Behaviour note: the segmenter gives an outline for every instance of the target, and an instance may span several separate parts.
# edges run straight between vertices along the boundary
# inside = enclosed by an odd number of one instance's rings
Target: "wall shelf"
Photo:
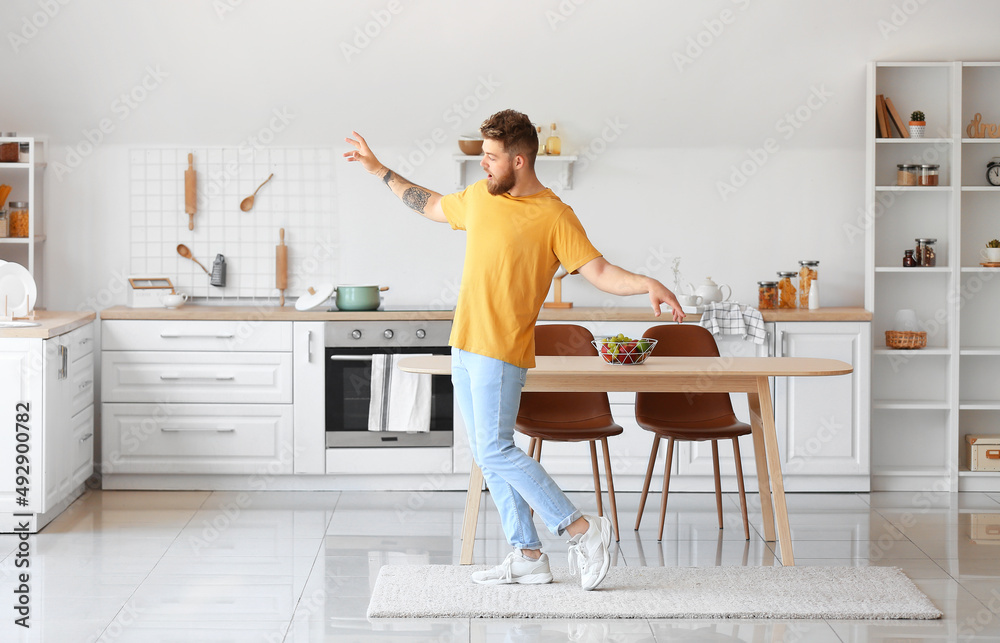
[[[44,304],[43,278],[41,273],[42,263],[40,253],[45,236],[42,231],[44,214],[42,180],[43,172],[47,165],[45,161],[46,141],[41,138],[26,136],[0,137],[0,144],[13,142],[28,144],[28,162],[0,163],[0,183],[10,184],[13,189],[7,201],[27,201],[29,211],[29,221],[28,238],[0,238],[0,259],[21,264],[28,270],[35,282],[38,290],[36,308],[42,308]],[[8,203],[0,204],[0,209],[8,209]]]
[[[573,169],[578,157],[574,155],[542,155],[536,157],[536,164],[540,163],[547,164],[565,164],[564,175],[564,187],[568,190],[572,189],[573,183]],[[466,164],[474,161],[477,165],[482,159],[482,155],[470,155],[456,154],[452,156],[456,163],[457,174],[456,175],[456,187],[459,189],[466,187]]]
[[[986,185],[986,161],[1000,154],[1000,138],[968,138],[966,128],[976,113],[986,114],[1000,99],[1000,63],[918,62],[869,63],[866,98],[866,211],[881,213],[872,219],[866,233],[865,307],[873,313],[873,335],[891,331],[897,309],[915,309],[933,347],[914,351],[895,351],[880,345],[871,351],[880,376],[873,379],[872,408],[879,410],[873,425],[872,466],[873,490],[920,490],[945,479],[951,490],[1000,491],[1000,473],[960,471],[967,433],[985,432],[1000,425],[1000,392],[995,390],[1000,357],[995,321],[1000,315],[1000,279],[992,279],[997,268],[977,266],[983,244],[995,236],[999,200],[987,193],[1000,191],[1000,187]],[[937,137],[925,139],[877,139],[876,98],[880,94],[890,97],[901,115],[920,107]],[[893,267],[902,240],[924,236],[938,238],[937,251],[944,264],[933,268]],[[916,154],[929,160],[911,162],[940,164],[942,186],[894,186],[897,165]],[[933,274],[928,278],[902,278],[897,274]],[[912,197],[915,192],[937,193],[936,197]]]

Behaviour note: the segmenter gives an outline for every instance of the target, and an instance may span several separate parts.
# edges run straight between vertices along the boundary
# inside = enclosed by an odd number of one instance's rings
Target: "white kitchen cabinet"
[[[107,320],[102,322],[102,469],[106,485],[113,487],[116,474],[292,474],[294,457],[292,322]]]
[[[776,428],[786,491],[869,491],[870,387],[868,362],[871,348],[870,322],[780,322],[775,324],[775,348],[777,356],[837,359],[851,364],[855,371],[849,374],[833,377],[774,378],[773,390]]]
[[[325,414],[325,361],[324,332],[325,322],[293,322],[294,412],[294,474],[322,474],[326,473],[325,442],[326,419]]]
[[[93,474],[94,415],[93,324],[88,324],[69,333],[48,339],[16,338],[0,338],[0,453],[4,453],[0,466],[0,531],[8,532],[20,522],[27,521],[32,532],[42,528],[84,491],[84,482]],[[17,410],[28,411],[28,432],[17,430]],[[27,443],[27,470],[17,468],[16,455],[25,448]],[[19,503],[18,487],[28,489],[26,506]],[[18,484],[17,475],[27,474],[26,485]],[[17,438],[18,433],[29,435],[28,442],[23,442]],[[29,515],[16,517],[17,512]]]

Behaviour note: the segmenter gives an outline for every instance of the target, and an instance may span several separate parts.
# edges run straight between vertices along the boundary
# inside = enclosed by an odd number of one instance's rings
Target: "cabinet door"
[[[326,465],[325,458],[325,371],[324,322],[294,322],[293,329],[293,407],[294,473],[299,474],[324,474]]]
[[[0,532],[9,533],[16,523],[12,514],[20,512],[32,512],[40,510],[43,470],[43,415],[41,340],[23,339],[5,339],[0,342],[0,455],[0,517],[4,522],[0,527]],[[19,504],[16,477],[26,471],[17,469],[16,457],[20,452],[27,456],[27,476],[29,481],[26,505]],[[27,432],[16,428],[19,404],[27,404],[29,419]],[[19,433],[28,436],[19,441],[17,437]]]
[[[42,442],[44,463],[42,506],[39,513],[47,511],[69,492],[73,457],[69,447],[72,439],[73,429],[70,412],[73,400],[70,375],[70,352],[64,336],[44,340],[44,391],[44,434]]]
[[[807,322],[803,323],[778,323],[776,330],[776,348],[779,356],[839,359],[855,367],[851,374],[833,377],[775,378],[775,404],[776,426],[783,468],[788,479],[800,476],[863,476],[866,481],[869,470],[869,386],[870,324],[866,322]]]

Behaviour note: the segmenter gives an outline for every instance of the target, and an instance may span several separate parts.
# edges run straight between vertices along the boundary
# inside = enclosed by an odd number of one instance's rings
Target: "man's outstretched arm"
[[[633,273],[611,263],[602,257],[597,257],[578,269],[579,273],[600,290],[617,295],[630,295],[648,293],[655,317],[660,315],[660,305],[665,303],[672,308],[672,317],[675,322],[682,322],[685,316],[674,294],[661,283],[653,278]]]
[[[350,162],[359,162],[370,173],[379,177],[387,187],[411,209],[433,221],[445,223],[447,219],[441,207],[441,194],[415,184],[389,169],[380,163],[369,148],[364,138],[356,132],[351,132],[356,139],[348,138],[344,140],[354,147],[355,151],[345,153],[344,157]]]

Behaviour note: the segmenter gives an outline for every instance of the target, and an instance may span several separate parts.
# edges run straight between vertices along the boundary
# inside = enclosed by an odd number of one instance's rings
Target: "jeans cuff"
[[[583,513],[576,509],[572,514],[560,522],[552,532],[559,536],[562,536],[568,526],[577,520],[583,517]]]
[[[512,544],[512,547],[519,552],[523,549],[530,550],[542,550],[542,545],[540,541],[535,543],[522,544],[518,543]]]

